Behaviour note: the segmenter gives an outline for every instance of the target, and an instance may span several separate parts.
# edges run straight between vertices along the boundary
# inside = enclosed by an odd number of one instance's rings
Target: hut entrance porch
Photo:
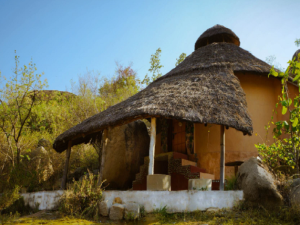
[[[168,152],[166,153],[161,153],[154,156],[154,174],[163,174],[171,176],[171,191],[188,190],[188,180],[191,179],[205,178],[214,180],[214,175],[207,173],[205,169],[197,167],[197,163],[188,160],[188,155],[177,152]],[[149,167],[149,156],[144,158],[144,164],[140,168],[140,172],[136,176],[132,186],[134,190],[147,190],[147,178]]]
[[[172,120],[172,124],[171,122],[172,127],[171,132],[172,142],[172,151],[181,153],[185,154],[187,153],[186,146],[186,122],[182,122],[177,120]]]
[[[156,137],[155,146],[155,155],[163,153],[172,152],[176,152],[188,155],[190,161],[198,162],[194,153],[194,124],[191,122],[180,121],[175,119],[158,118],[157,121]]]

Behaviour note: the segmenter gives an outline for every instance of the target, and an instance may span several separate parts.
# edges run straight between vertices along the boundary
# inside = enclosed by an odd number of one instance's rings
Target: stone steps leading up
[[[186,182],[190,179],[205,178],[210,179],[214,179],[214,175],[208,174],[206,170],[202,168],[197,167],[197,163],[192,161],[188,160],[188,156],[184,154],[176,152],[170,152],[161,154],[155,156],[155,161],[165,161],[165,163],[168,163],[168,173],[171,177],[175,174],[179,174],[173,177],[176,179],[179,177],[185,180],[182,182]],[[146,190],[146,183],[148,172],[149,156],[144,158],[144,164],[140,168],[140,172],[136,174],[135,179],[132,184],[133,184],[133,190]]]

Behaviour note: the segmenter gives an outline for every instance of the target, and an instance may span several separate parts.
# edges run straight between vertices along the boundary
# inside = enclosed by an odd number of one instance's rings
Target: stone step
[[[188,160],[188,156],[185,154],[180,153],[176,152],[173,152],[173,158],[176,159],[183,159]]]
[[[188,166],[188,165],[192,166],[197,167],[197,163],[186,159],[181,159],[181,165],[184,166]]]
[[[200,172],[200,178],[209,179],[210,179],[214,180],[215,178],[216,177],[212,174]]]
[[[207,171],[205,169],[197,167],[198,166],[190,166],[190,171],[193,173],[202,172],[203,173],[207,173]]]

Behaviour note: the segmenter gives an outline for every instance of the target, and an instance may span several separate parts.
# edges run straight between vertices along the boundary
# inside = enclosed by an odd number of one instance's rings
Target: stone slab
[[[171,191],[171,177],[170,175],[160,174],[154,174],[152,175],[148,175],[147,178],[147,190],[150,191]]]
[[[201,178],[199,179],[189,179],[188,184],[188,189],[191,190],[209,191],[213,190],[212,189],[212,179],[205,179]]]

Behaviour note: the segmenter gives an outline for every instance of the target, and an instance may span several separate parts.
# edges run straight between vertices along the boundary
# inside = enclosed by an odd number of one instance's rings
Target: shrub
[[[225,187],[225,190],[238,190],[237,181],[237,177],[235,176],[233,176],[226,179]]]
[[[20,188],[19,186],[14,186],[16,187],[11,190],[5,191],[0,198],[0,212],[1,212],[5,209],[12,205],[14,202],[20,198],[19,192]]]
[[[64,213],[69,215],[76,216],[82,216],[87,218],[98,217],[98,204],[102,199],[102,190],[101,185],[97,185],[97,176],[95,176],[89,171],[82,179],[78,181],[74,181],[74,182],[63,195],[60,201],[59,206],[59,210]]]

